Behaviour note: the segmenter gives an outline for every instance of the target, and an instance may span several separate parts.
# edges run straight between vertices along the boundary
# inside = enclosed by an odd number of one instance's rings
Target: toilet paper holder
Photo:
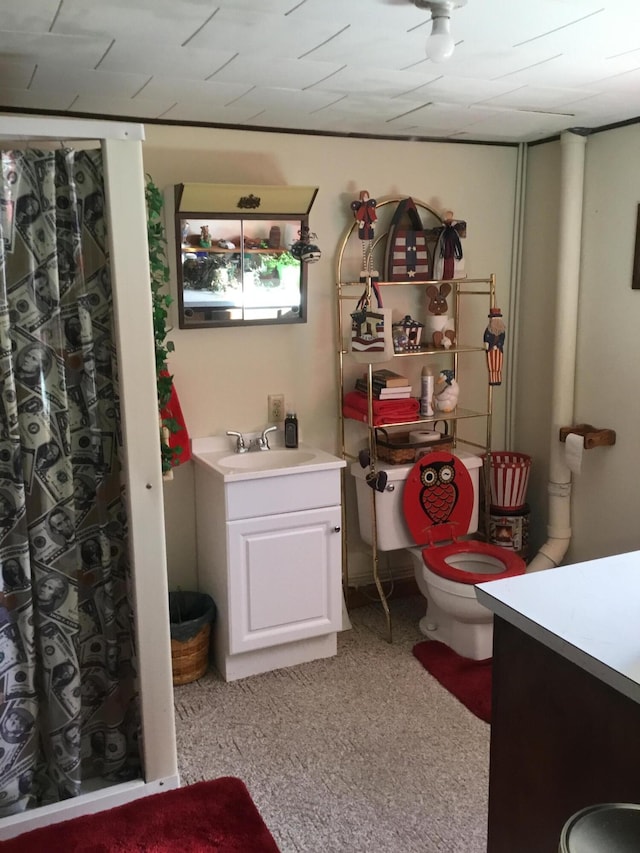
[[[613,446],[616,442],[616,433],[614,430],[605,428],[597,428],[589,424],[578,424],[567,427],[561,427],[559,433],[559,438],[561,442],[566,442],[568,434],[576,434],[584,437],[584,448],[588,449],[601,446]]]

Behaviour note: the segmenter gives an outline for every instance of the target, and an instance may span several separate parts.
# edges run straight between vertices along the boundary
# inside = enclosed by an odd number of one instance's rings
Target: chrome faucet
[[[225,433],[229,436],[236,436],[236,442],[235,453],[246,453],[249,449],[246,444],[242,433],[235,431],[228,431]]]
[[[261,451],[265,451],[270,450],[270,447],[268,439],[268,434],[277,430],[277,426],[272,426],[264,429],[260,437],[256,438],[254,445],[257,449]]]

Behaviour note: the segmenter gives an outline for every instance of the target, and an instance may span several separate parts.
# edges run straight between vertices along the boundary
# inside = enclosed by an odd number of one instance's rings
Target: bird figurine
[[[457,405],[459,392],[459,387],[454,375],[454,371],[447,369],[440,372],[436,381],[433,400],[435,409],[442,412],[448,413],[454,411]]]

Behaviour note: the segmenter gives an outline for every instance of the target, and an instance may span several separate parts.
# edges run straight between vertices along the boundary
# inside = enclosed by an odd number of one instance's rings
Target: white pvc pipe
[[[514,205],[513,250],[511,261],[508,315],[512,320],[505,346],[506,350],[505,359],[509,366],[506,376],[506,400],[505,447],[510,450],[514,448],[514,414],[516,403],[516,382],[518,367],[519,324],[514,321],[519,316],[524,230],[524,212],[526,189],[527,146],[522,142],[518,147],[518,156],[516,168],[516,185]]]
[[[571,473],[565,462],[564,445],[559,439],[559,428],[573,423],[581,244],[584,171],[586,137],[573,131],[565,131],[561,137],[561,157],[559,237],[556,291],[557,295],[555,326],[553,384],[551,419],[549,480],[548,486],[549,510],[548,539],[528,566],[526,571],[531,572],[558,566],[565,555],[571,538]]]

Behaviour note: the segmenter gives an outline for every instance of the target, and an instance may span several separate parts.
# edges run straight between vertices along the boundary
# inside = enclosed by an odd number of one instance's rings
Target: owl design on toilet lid
[[[451,453],[435,451],[424,456],[413,466],[405,482],[403,494],[403,507],[405,520],[415,542],[419,545],[451,538],[467,533],[473,509],[473,484],[467,468],[461,460]]]

